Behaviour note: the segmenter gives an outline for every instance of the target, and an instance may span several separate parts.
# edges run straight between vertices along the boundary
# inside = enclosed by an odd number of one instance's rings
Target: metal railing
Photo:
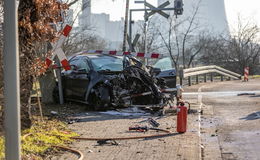
[[[180,72],[180,84],[183,85],[183,83],[184,79],[188,78],[188,85],[191,86],[192,82],[192,77],[195,76],[196,76],[196,84],[200,83],[199,82],[200,75],[203,75],[204,77],[204,82],[207,82],[207,74],[211,75],[210,76],[210,81],[212,81],[214,80],[214,76],[216,75],[220,76],[221,81],[225,80],[224,79],[224,77],[228,77],[230,81],[231,78],[236,80],[241,79],[241,75],[223,68],[215,65],[210,65],[212,66],[206,66],[191,68],[186,69],[182,69]]]

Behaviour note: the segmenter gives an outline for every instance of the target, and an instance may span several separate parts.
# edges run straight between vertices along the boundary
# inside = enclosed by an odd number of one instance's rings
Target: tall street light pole
[[[20,149],[21,151],[20,144],[20,92],[19,65],[18,44],[19,46],[18,39],[18,22],[17,0],[4,0],[4,25],[3,29],[4,33],[4,57],[3,55],[4,63],[4,94],[5,104],[4,108],[5,114],[5,118],[4,122],[5,128],[5,160],[21,160]]]
[[[143,3],[144,5],[144,52],[146,55],[147,51],[147,25],[148,17],[146,16],[147,14],[147,9],[145,3],[146,5],[146,0],[142,1],[135,1],[135,3]],[[148,59],[146,57],[145,59],[145,65],[149,64],[148,63]]]
[[[146,55],[147,51],[147,25],[148,17],[146,16],[147,14],[146,6],[145,3],[146,5],[146,0],[144,0],[144,10],[145,8],[144,17],[145,22],[144,25],[144,37],[145,35],[144,39],[145,37],[144,42],[144,52]],[[145,65],[148,65],[148,60],[149,59],[145,58]]]
[[[128,19],[129,5],[129,0],[126,0],[125,16],[124,29],[123,45],[123,49],[121,50],[126,51],[126,45],[127,37],[128,23]]]

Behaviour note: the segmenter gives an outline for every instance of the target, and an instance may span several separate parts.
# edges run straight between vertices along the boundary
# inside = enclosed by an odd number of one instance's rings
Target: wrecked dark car
[[[163,73],[157,68],[150,67],[150,71],[138,60],[134,57],[130,56],[116,56],[100,54],[78,54],[70,58],[69,62],[71,66],[72,70],[64,71],[62,73],[62,82],[64,98],[66,100],[78,101],[86,103],[95,110],[104,110],[112,106],[141,105],[151,105],[164,104],[166,100],[164,95],[161,90],[171,87],[172,88],[176,88],[176,78],[175,71],[167,72]],[[57,102],[59,98],[58,93],[58,87],[56,87],[52,95]],[[164,78],[164,76],[167,80],[167,84]],[[170,87],[166,85],[170,83]]]

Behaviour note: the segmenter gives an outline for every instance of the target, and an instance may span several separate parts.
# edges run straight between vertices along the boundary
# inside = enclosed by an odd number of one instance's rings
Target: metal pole
[[[61,70],[61,65],[59,60],[58,59],[57,57],[55,60],[56,65],[57,63],[58,68],[54,70],[56,71],[55,72],[57,77],[58,82],[59,94],[59,101],[61,105],[64,104],[63,90],[62,85]]]
[[[129,35],[130,43],[132,43],[132,10],[130,10],[129,23]],[[132,44],[129,44],[130,48],[131,53],[133,50],[133,48]]]
[[[211,82],[213,82],[213,72],[212,74],[211,72],[210,77]]]
[[[21,151],[20,144],[20,93],[19,62],[19,57],[18,50],[19,46],[18,39],[17,4],[17,0],[4,0],[4,25],[3,29],[4,33],[4,54],[3,58],[4,62],[4,94],[5,108],[4,106],[5,116],[4,122],[5,128],[5,160],[21,160],[20,149]]]
[[[58,81],[59,95],[59,100],[61,105],[64,104],[63,92],[62,85],[61,70],[60,68],[59,68],[55,70],[56,72],[57,77]]]
[[[196,75],[196,84],[199,84],[199,75]]]
[[[146,7],[145,3],[146,5],[146,0],[144,0],[144,11],[145,9],[144,18],[145,21],[144,26],[144,37],[145,35],[144,39],[145,37],[144,44],[144,52],[146,55],[147,51],[147,41],[146,43],[147,39],[147,24],[148,18],[146,17],[147,11],[146,12]],[[149,59],[145,58],[145,65],[148,65],[148,60]]]
[[[190,87],[192,83],[191,80],[191,76],[189,76],[188,79],[188,84]]]
[[[126,51],[126,47],[127,35],[127,31],[128,25],[127,27],[128,22],[128,18],[129,4],[129,0],[126,0],[126,4],[125,17],[124,32],[123,45],[123,49],[121,50]]]
[[[221,81],[223,81],[224,77],[225,76],[221,75]]]

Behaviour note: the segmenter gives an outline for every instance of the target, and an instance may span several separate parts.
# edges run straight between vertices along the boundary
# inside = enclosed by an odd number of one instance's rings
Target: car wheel
[[[105,105],[97,95],[93,95],[91,99],[92,99],[91,102],[92,100],[91,105],[91,107],[96,111],[104,111],[105,109],[104,105]]]
[[[89,103],[91,107],[92,108],[97,111],[103,111],[109,108],[109,104],[110,100],[109,90],[107,88],[103,87],[99,87],[94,90],[96,91],[92,93],[89,98]]]

